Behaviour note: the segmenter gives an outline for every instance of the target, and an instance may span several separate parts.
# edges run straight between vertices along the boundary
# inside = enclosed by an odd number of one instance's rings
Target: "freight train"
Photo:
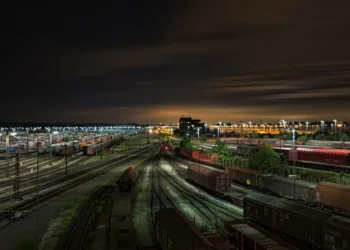
[[[304,167],[311,167],[316,169],[338,171],[342,171],[346,172],[350,170],[350,150],[344,149],[338,149],[320,148],[301,146],[295,148],[291,147],[277,147],[273,146],[274,150],[281,155],[281,162],[286,162],[290,165],[294,165]],[[258,152],[261,145],[250,145],[238,145],[236,150],[233,151],[233,155],[236,155],[248,158],[254,158]]]
[[[196,163],[193,163],[188,165],[188,177],[189,181],[196,183],[220,197],[238,205],[242,205],[244,196],[247,192],[226,192],[230,190],[230,181],[245,185],[258,191],[293,200],[304,204],[310,206],[318,207],[325,210],[345,216],[350,216],[350,187],[338,184],[323,182],[317,184],[295,178],[289,178],[271,175],[265,175],[255,170],[237,167],[225,167],[225,171]]]
[[[237,167],[226,167],[225,170],[231,180],[237,183],[249,186],[263,192],[294,200],[324,209],[347,216],[350,216],[350,187],[343,185],[330,183],[326,182],[314,183],[294,178],[289,178],[270,175],[264,175],[255,170]]]
[[[95,144],[88,144],[82,147],[82,151],[84,155],[90,156],[97,155],[95,154],[99,152],[104,148],[108,148],[113,145],[121,141],[121,138],[114,138],[112,139],[106,140],[102,142]]]
[[[244,203],[244,215],[247,220],[253,223],[260,225],[281,235],[281,237],[286,236],[294,240],[293,242],[308,246],[312,249],[332,250],[335,249],[350,250],[350,220],[342,217],[334,216],[326,212],[287,201],[283,201],[270,196],[254,193],[252,193],[245,196]]]

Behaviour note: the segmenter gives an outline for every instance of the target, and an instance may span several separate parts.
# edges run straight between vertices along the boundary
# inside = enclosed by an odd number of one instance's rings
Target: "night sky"
[[[297,0],[292,1],[266,0],[188,1],[115,1],[119,3],[104,9],[87,3],[77,8],[55,5],[44,8],[27,8],[7,9],[8,14],[16,23],[5,22],[1,44],[6,48],[6,61],[2,76],[2,97],[0,101],[1,121],[56,122],[76,122],[145,123],[147,118],[149,122],[176,123],[181,115],[188,115],[212,123],[220,121],[232,122],[247,121],[263,121],[329,119],[348,120],[350,103],[350,0],[329,1]]]

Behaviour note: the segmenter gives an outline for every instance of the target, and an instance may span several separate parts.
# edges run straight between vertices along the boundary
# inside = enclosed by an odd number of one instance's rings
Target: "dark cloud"
[[[3,76],[4,88],[9,94],[9,98],[2,99],[0,109],[7,117],[2,120],[11,119],[40,120],[105,121],[126,122],[135,117],[135,121],[142,122],[146,116],[174,122],[180,113],[201,114],[203,119],[214,122],[218,118],[235,121],[250,115],[253,120],[258,114],[273,119],[281,116],[308,117],[342,116],[346,119],[346,112],[349,105],[350,51],[348,47],[350,43],[350,19],[347,12],[350,6],[348,1],[298,1],[286,2],[274,0],[266,1],[247,0],[243,1],[224,1],[217,3],[210,1],[175,1],[171,4],[161,2],[154,4],[147,2],[117,4],[108,8],[87,7],[79,10],[58,8],[16,9],[16,34],[7,37],[9,42],[14,36],[16,41],[8,50],[10,70]]]

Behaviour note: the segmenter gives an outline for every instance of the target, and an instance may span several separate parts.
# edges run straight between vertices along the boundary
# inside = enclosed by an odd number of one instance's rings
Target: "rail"
[[[70,178],[70,181],[65,183],[56,188],[53,189],[46,192],[43,192],[36,197],[33,197],[26,200],[19,204],[17,204],[6,209],[1,211],[0,216],[0,221],[3,221],[12,217],[17,211],[21,211],[30,210],[36,203],[36,202],[40,203],[54,197],[60,193],[74,187],[79,184],[83,183],[105,172],[113,167],[115,163],[121,164],[126,162],[137,157],[142,153],[149,149],[149,146],[139,151],[128,156],[128,157],[124,156],[116,161],[116,159],[111,159],[106,162],[101,163],[93,166],[98,168],[93,172],[89,172],[85,175],[77,174],[77,178],[74,179]]]

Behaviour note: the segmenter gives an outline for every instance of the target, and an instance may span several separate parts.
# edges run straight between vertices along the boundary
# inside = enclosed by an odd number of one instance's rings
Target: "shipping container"
[[[229,178],[227,174],[223,171],[213,168],[194,163],[190,164],[188,168],[188,172],[189,180],[202,186],[203,187],[216,192],[225,192],[229,190],[230,188]]]

